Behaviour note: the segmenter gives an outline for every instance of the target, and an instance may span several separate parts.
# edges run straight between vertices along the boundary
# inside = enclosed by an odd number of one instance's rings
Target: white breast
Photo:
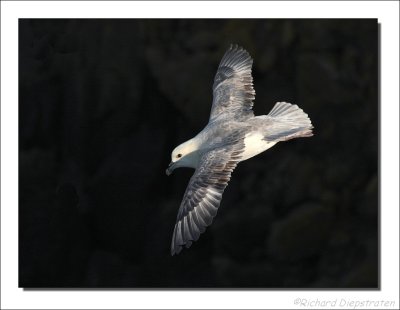
[[[243,153],[242,154],[242,160],[246,160],[252,157],[261,153],[275,145],[278,142],[268,142],[264,140],[264,136],[260,133],[256,132],[252,133],[250,133],[246,135],[244,140],[245,148]]]

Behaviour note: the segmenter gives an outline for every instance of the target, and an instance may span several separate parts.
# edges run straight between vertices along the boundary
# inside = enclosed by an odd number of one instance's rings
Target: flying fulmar
[[[222,58],[215,76],[213,86],[213,101],[209,121],[205,128],[193,138],[176,147],[172,152],[171,161],[166,171],[167,175],[171,174],[173,170],[179,167],[190,167],[196,169],[189,182],[179,209],[172,238],[171,255],[180,253],[184,245],[188,249],[199,237],[211,223],[217,212],[224,191],[230,179],[232,172],[239,163],[263,152],[279,142],[295,138],[312,136],[313,127],[307,114],[296,105],[285,102],[277,102],[268,115],[255,116],[252,109],[255,94],[251,72],[253,60],[247,51],[236,45],[231,45]]]

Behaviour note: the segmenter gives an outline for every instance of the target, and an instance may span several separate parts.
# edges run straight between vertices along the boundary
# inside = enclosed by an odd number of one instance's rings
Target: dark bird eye
[[[182,157],[182,154],[178,154],[177,156],[178,158]]]

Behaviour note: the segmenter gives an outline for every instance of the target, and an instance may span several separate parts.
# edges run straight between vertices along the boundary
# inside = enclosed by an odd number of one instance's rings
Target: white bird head
[[[181,167],[187,167],[196,168],[198,164],[200,158],[197,146],[197,144],[193,138],[183,143],[178,146],[172,151],[171,158],[171,162],[166,170],[166,174],[169,175],[173,172],[174,169]]]

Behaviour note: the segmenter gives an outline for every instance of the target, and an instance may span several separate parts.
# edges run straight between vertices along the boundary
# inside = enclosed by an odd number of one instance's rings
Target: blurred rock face
[[[333,222],[332,210],[324,206],[308,204],[301,206],[283,219],[274,223],[272,227],[272,231],[269,237],[269,250],[273,256],[277,259],[285,261],[296,261],[317,255],[324,245],[329,237]]]
[[[20,20],[19,54],[20,238],[19,286],[32,287],[319,287],[378,287],[378,138],[377,51],[378,33],[376,20]],[[315,128],[315,137],[281,143],[264,153],[239,165],[224,195],[218,214],[213,224],[191,248],[176,257],[169,257],[170,240],[177,211],[192,170],[182,168],[167,179],[164,173],[174,147],[198,133],[207,123],[212,100],[211,86],[219,61],[231,42],[241,45],[254,57],[253,73],[256,95],[255,114],[267,114],[276,101],[287,101],[297,104],[309,114]]]

